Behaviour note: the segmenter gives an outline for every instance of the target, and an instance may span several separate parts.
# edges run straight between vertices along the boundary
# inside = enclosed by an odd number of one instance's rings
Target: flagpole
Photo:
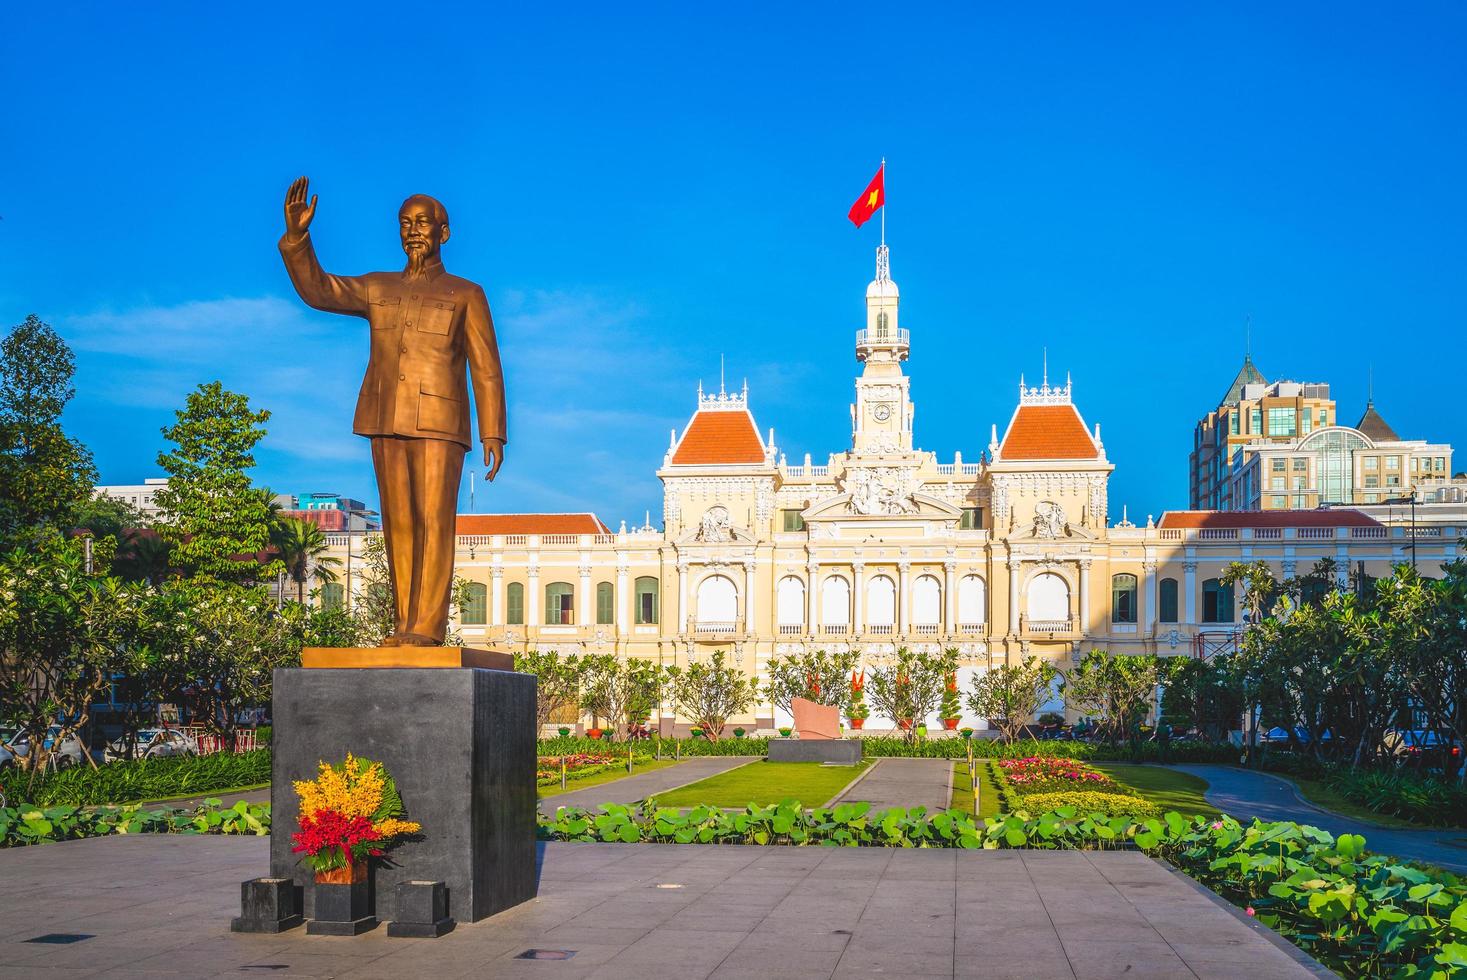
[[[885,247],[885,198],[886,194],[885,187],[885,179],[884,170],[886,162],[884,156],[881,161],[882,181],[881,234],[881,245]]]

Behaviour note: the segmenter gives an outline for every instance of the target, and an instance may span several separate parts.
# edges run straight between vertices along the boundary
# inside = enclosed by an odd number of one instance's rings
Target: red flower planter
[[[900,729],[904,731],[910,731],[913,726],[913,719],[899,719],[897,723]]]
[[[957,729],[960,719],[958,718],[944,718],[943,721],[944,728],[949,731],[953,731]]]
[[[313,880],[318,884],[359,884],[366,881],[367,869],[367,861],[365,859],[358,861],[349,861],[345,866],[325,871],[315,871]]]
[[[850,725],[853,730],[862,730],[865,718],[850,718],[849,721]]]
[[[598,728],[593,728],[586,732],[587,736],[596,740],[600,740],[603,734],[602,730]]]

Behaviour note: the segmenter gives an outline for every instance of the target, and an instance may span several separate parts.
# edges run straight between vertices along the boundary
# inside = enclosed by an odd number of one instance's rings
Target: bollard
[[[976,820],[979,817],[981,800],[980,798],[981,788],[980,782],[971,763],[969,769],[970,782],[973,798],[973,814]]]
[[[627,750],[627,757],[626,770],[629,775],[633,772],[633,762],[632,749],[629,743]]]
[[[567,766],[565,757],[563,755],[560,760],[561,764],[561,787],[562,791],[565,791],[567,787]]]
[[[675,741],[674,752],[674,761],[678,760],[680,756],[680,741]]]

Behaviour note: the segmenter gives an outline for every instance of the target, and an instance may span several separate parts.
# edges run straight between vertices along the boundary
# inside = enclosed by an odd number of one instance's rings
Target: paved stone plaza
[[[1294,949],[1183,878],[1139,853],[915,850],[649,845],[553,844],[544,847],[539,899],[436,940],[392,939],[380,928],[356,939],[307,936],[301,928],[278,936],[231,934],[241,879],[262,873],[268,861],[265,839],[134,835],[0,851],[6,902],[0,921],[0,978],[345,976],[354,978],[457,977],[613,978],[1106,977],[1286,978],[1311,976],[1309,964]],[[568,961],[529,961],[515,957],[531,948],[576,951]],[[83,933],[93,937],[64,946],[24,942],[46,933]]]

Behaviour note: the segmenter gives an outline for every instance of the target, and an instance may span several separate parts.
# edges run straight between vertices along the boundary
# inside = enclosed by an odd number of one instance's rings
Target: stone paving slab
[[[857,783],[840,796],[836,802],[870,802],[874,810],[897,807],[925,806],[929,812],[947,809],[951,797],[952,760],[886,757],[877,760]]]
[[[0,919],[0,977],[84,977],[145,978],[299,976],[378,978],[532,977],[541,980],[596,978],[748,978],[983,977],[987,978],[1236,977],[1264,980],[1321,976],[1297,950],[1184,877],[1139,853],[589,844],[542,844],[539,895],[536,900],[436,940],[390,939],[382,927],[355,938],[307,936],[302,928],[276,936],[232,934],[227,923],[238,912],[239,881],[262,873],[269,863],[265,839],[140,835],[0,850],[7,905]],[[65,947],[25,943],[25,938],[52,932],[83,932],[95,937]],[[575,950],[566,962],[529,961],[515,958],[529,948]]]
[[[605,803],[629,804],[637,802],[657,793],[661,793],[758,761],[760,757],[747,756],[693,758],[673,765],[600,784],[580,790],[569,789],[565,792],[542,796],[539,803],[541,812],[552,814],[557,807],[566,806],[593,808]]]

